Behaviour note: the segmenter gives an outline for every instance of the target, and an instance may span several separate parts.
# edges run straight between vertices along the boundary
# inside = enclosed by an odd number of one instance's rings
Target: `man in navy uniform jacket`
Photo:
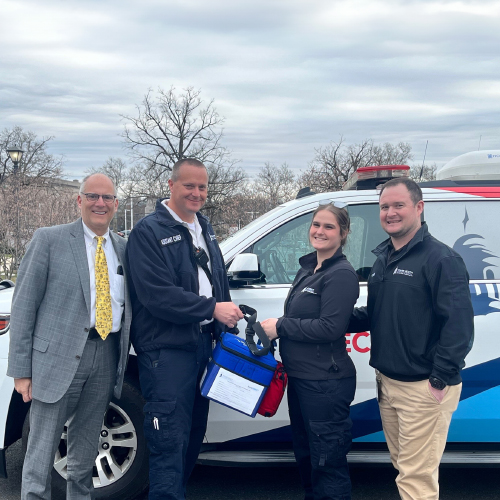
[[[225,325],[231,329],[243,315],[237,306],[231,302],[224,261],[213,230],[207,218],[198,213],[204,204],[207,196],[208,176],[205,166],[198,160],[189,158],[178,161],[173,167],[169,184],[171,195],[170,200],[158,200],[155,212],[140,220],[131,233],[127,247],[127,258],[130,268],[131,300],[135,317],[132,324],[132,342],[138,357],[139,373],[142,392],[147,402],[145,406],[145,433],[150,451],[150,500],[180,500],[185,498],[185,488],[197,458],[206,430],[209,401],[201,396],[199,382],[211,355],[212,339],[216,339]]]

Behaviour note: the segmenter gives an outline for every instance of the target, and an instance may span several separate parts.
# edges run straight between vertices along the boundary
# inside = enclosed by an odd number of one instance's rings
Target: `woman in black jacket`
[[[285,314],[280,318],[270,318],[261,323],[269,339],[280,338],[280,354],[289,378],[288,393],[288,403],[293,439],[294,452],[305,491],[305,500],[349,500],[351,496],[351,486],[346,455],[351,447],[351,435],[350,404],[354,398],[356,382],[355,367],[346,350],[345,335],[348,323],[359,293],[358,277],[342,252],[342,247],[346,242],[350,224],[347,211],[332,204],[322,205],[314,212],[309,237],[315,252],[301,257],[299,261],[301,265],[285,303]]]

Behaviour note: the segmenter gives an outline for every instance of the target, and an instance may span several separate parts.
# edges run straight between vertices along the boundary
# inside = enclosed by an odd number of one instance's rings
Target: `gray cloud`
[[[351,143],[370,137],[380,142],[410,141],[417,161],[422,158],[425,144],[429,139],[428,160],[441,163],[477,147],[482,134],[481,148],[499,148],[500,76],[499,32],[500,4],[496,1],[427,1],[307,0],[238,2],[189,0],[102,1],[23,1],[1,0],[4,26],[0,35],[0,107],[2,127],[18,124],[43,136],[55,135],[50,152],[65,155],[68,176],[80,176],[87,167],[101,165],[108,156],[125,156],[119,135],[122,129],[121,114],[132,114],[148,89],[195,86],[206,100],[214,98],[217,109],[225,118],[225,143],[250,173],[267,161],[279,164],[286,161],[295,169],[304,169],[317,148],[342,135]]]

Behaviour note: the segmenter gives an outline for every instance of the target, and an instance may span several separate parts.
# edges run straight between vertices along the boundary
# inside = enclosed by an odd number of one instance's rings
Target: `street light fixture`
[[[19,194],[19,185],[20,181],[18,173],[18,169],[19,163],[23,155],[24,151],[15,144],[13,148],[6,149],[14,166],[13,171],[15,183],[14,184],[14,202],[16,210],[15,229],[14,237],[15,243],[15,247],[14,254],[12,258],[15,266],[17,267],[20,261],[20,217]]]
[[[16,173],[18,168],[19,162],[20,162],[23,155],[24,151],[16,145],[14,145],[14,147],[7,149],[7,153],[9,154],[10,158],[14,165],[14,173]]]

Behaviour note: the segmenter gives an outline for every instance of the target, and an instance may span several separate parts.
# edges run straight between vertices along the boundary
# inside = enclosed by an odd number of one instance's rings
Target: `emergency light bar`
[[[342,188],[342,190],[356,190],[375,189],[377,185],[382,184],[396,177],[409,176],[410,165],[380,165],[378,166],[373,166],[359,167],[356,171],[345,183]]]

